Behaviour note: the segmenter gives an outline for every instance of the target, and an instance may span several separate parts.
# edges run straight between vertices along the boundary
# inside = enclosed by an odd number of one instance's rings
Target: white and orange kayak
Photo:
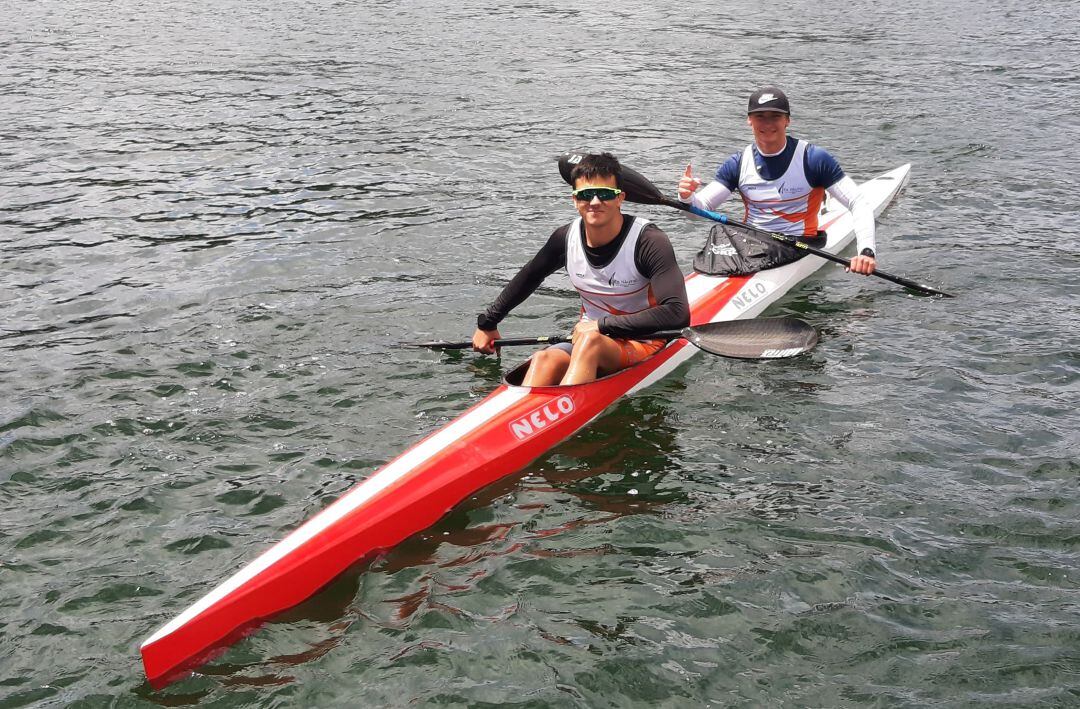
[[[657,382],[698,351],[684,339],[676,339],[650,358],[633,367],[584,385],[528,388],[517,385],[524,367],[512,371],[495,391],[441,429],[424,438],[233,575],[148,638],[140,647],[147,677],[157,686],[166,683],[199,664],[261,621],[308,598],[352,564],[395,545],[431,525],[473,492],[529,464],[592,420],[620,398]],[[809,256],[788,265],[748,276],[714,277],[693,273],[685,279],[694,325],[754,317],[826,263],[821,258]],[[864,183],[860,189],[879,214],[909,179],[909,164]],[[852,219],[843,207],[834,207],[822,216],[823,227],[829,234],[824,250],[837,254],[853,240]]]

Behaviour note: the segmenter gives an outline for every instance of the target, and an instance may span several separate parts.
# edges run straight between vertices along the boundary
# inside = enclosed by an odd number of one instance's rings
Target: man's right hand
[[[472,339],[473,350],[488,354],[496,354],[496,349],[494,344],[495,340],[500,339],[501,335],[497,329],[493,330],[482,330],[478,328],[475,332]]]
[[[701,186],[702,181],[692,175],[692,165],[688,163],[678,185],[678,193],[681,200],[688,200],[693,193]]]

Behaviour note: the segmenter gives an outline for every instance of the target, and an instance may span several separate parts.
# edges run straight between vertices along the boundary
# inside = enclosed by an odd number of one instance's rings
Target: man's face
[[[587,226],[595,228],[603,228],[613,223],[621,213],[621,207],[626,194],[619,194],[613,199],[604,202],[598,197],[593,197],[590,201],[574,198],[576,208]],[[614,176],[592,178],[580,178],[575,180],[574,187],[575,191],[592,187],[617,188],[617,182]]]
[[[755,139],[759,144],[776,145],[786,138],[786,130],[790,122],[790,117],[782,112],[772,111],[749,113],[747,120],[753,131]]]

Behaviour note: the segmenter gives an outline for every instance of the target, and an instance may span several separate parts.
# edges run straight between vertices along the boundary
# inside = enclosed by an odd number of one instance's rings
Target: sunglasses
[[[608,187],[588,187],[572,191],[572,196],[579,201],[591,202],[594,197],[604,202],[612,200],[622,193],[622,190]]]

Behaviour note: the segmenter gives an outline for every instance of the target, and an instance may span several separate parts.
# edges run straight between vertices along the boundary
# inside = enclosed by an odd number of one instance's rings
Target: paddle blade
[[[584,151],[572,151],[561,154],[557,159],[560,174],[567,184],[573,185],[571,178],[571,172],[574,166],[588,153]]]
[[[812,349],[818,341],[818,333],[811,325],[795,318],[781,317],[718,322],[685,328],[682,332],[684,337],[695,346],[709,353],[726,357],[746,359],[767,359],[792,357]]]
[[[641,204],[672,206],[681,209],[685,209],[686,205],[666,197],[661,192],[653,183],[636,171],[626,166],[622,166],[619,182],[620,186],[626,193],[628,201]]]
[[[657,187],[641,174],[622,164],[618,185],[626,194],[626,199],[631,202],[642,204],[673,206],[680,209],[687,209],[686,205],[664,196]],[[567,183],[572,185],[571,172],[573,168],[589,152],[583,151],[573,151],[562,154],[558,159],[560,174]]]

